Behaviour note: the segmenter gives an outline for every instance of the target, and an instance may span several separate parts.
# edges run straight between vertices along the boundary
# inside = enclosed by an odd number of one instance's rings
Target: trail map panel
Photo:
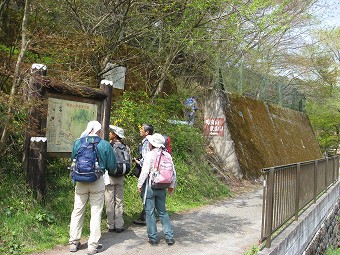
[[[46,132],[47,140],[47,152],[71,152],[73,143],[81,134],[86,128],[88,122],[92,120],[96,120],[97,118],[98,105],[96,104],[68,100],[49,97],[48,100],[48,111]]]

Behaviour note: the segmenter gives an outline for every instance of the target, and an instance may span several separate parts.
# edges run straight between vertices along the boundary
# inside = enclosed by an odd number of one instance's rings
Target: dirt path
[[[184,213],[172,215],[171,218],[174,229],[176,243],[172,246],[168,246],[164,240],[160,223],[158,223],[158,227],[160,242],[158,246],[152,246],[147,243],[146,229],[142,226],[131,226],[122,233],[103,233],[100,242],[104,245],[98,254],[103,255],[127,255],[131,254],[146,255],[160,254],[164,255],[171,254],[185,255],[190,254],[201,255],[240,255],[244,254],[257,244],[260,238],[262,203],[262,185],[254,185],[234,197]],[[70,253],[67,246],[58,247],[52,250],[41,253],[35,253],[31,255],[63,255],[67,254],[82,255],[86,254],[87,250],[87,246],[85,242],[77,253]]]

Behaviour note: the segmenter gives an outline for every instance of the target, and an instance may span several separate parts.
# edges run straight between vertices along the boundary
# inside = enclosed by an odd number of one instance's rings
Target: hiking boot
[[[123,228],[116,228],[115,227],[114,232],[119,233],[123,232],[125,229]]]
[[[148,243],[152,245],[153,246],[157,246],[158,245],[157,241],[149,239],[148,238]]]
[[[94,249],[88,249],[87,255],[92,255],[98,253],[98,250],[101,250],[103,248],[102,244],[98,244],[98,246]]]
[[[166,243],[169,245],[173,245],[175,242],[175,240],[173,239],[166,239]]]
[[[72,252],[77,252],[81,245],[80,242],[71,242],[70,245],[69,251]]]
[[[125,230],[124,227],[122,228],[118,228],[108,229],[108,232],[113,232],[120,233],[124,231]]]
[[[133,220],[134,224],[146,226],[146,221],[141,219],[136,219],[138,220]]]

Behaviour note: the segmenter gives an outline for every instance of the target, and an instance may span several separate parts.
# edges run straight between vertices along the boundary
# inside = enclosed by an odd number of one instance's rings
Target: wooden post
[[[102,119],[102,135],[100,136],[106,140],[110,139],[109,138],[109,133],[110,115],[112,103],[112,88],[113,82],[108,80],[102,80],[100,86],[101,88],[107,95],[106,99],[103,101],[102,106],[102,114],[103,112]]]
[[[28,174],[30,187],[32,187],[35,195],[40,201],[44,201],[46,193],[46,170],[47,148],[47,137],[31,137],[30,141],[29,156]]]
[[[41,102],[42,98],[42,88],[41,84],[37,83],[35,77],[42,75],[46,75],[46,66],[39,64],[33,64],[31,70],[31,77],[27,91],[27,97],[28,101],[32,104],[30,109],[27,115],[27,124],[25,132],[24,154],[23,157],[23,167],[28,179],[28,182],[35,191],[36,185],[36,180],[32,171],[32,168],[35,163],[31,160],[36,157],[31,155],[39,153],[37,154],[45,155],[45,161],[46,159],[46,149],[44,150],[45,152],[38,152],[31,150],[31,138],[33,137],[46,136],[45,132],[41,125],[41,116],[39,106],[36,105],[36,102]],[[40,192],[45,188],[38,188],[41,189],[38,193],[43,196],[45,192]],[[44,182],[43,186],[41,183],[40,187],[44,187],[46,185]],[[45,178],[39,178],[44,181],[45,181]],[[45,170],[46,166],[41,168]]]

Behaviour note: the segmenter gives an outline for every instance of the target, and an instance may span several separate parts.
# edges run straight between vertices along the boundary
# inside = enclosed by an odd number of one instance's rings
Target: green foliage
[[[44,211],[38,211],[35,216],[34,218],[40,223],[46,225],[52,224],[55,223],[55,218],[54,214]]]
[[[340,89],[336,86],[333,90],[332,96],[324,97],[322,100],[308,101],[307,108],[307,112],[314,130],[316,134],[318,141],[323,152],[333,154],[339,146],[340,140],[339,130],[340,130],[339,120],[340,98]]]
[[[326,255],[339,255],[340,253],[340,248],[336,248],[338,249],[331,247],[329,247],[326,252]]]
[[[111,123],[121,127],[125,130],[126,142],[130,145],[137,145],[140,141],[139,132],[140,128],[143,123],[149,123],[153,125],[155,129],[155,132],[167,134],[176,139],[176,129],[180,129],[183,127],[171,125],[168,121],[170,119],[179,119],[183,117],[182,108],[182,103],[184,99],[178,96],[172,95],[165,98],[158,98],[152,99],[144,92],[125,92],[122,100],[114,103],[111,118]],[[137,148],[132,148],[133,151]]]
[[[244,255],[255,255],[260,251],[259,247],[255,246],[253,246],[252,249],[245,253]]]

